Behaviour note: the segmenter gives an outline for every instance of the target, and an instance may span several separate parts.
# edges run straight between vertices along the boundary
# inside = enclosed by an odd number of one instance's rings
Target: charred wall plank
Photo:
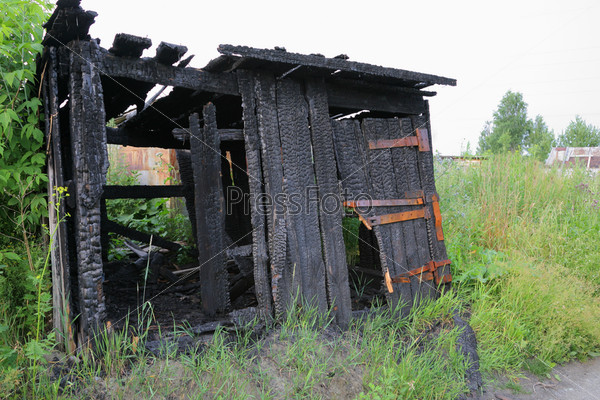
[[[325,263],[327,275],[327,291],[330,308],[338,326],[346,328],[350,321],[352,311],[348,278],[348,271],[342,224],[342,219],[344,210],[340,201],[341,197],[341,192],[338,180],[333,141],[333,131],[329,117],[327,96],[323,80],[306,80],[306,97],[309,109],[310,125],[316,180],[318,187],[319,218]]]
[[[300,82],[288,79],[277,81],[277,108],[285,182],[284,189],[287,199],[286,218],[288,233],[289,258],[292,266],[295,266],[294,274],[302,277],[301,291],[303,299],[323,313],[327,311],[327,297],[325,285],[325,267],[322,254],[317,202],[317,189],[312,161],[311,142],[308,115],[308,108],[304,97],[303,88]]]
[[[224,240],[224,204],[221,180],[221,156],[219,139],[216,123],[216,113],[214,105],[210,103],[204,107],[203,115],[204,121],[204,128],[200,130],[198,114],[190,116],[189,124],[191,133],[191,157],[194,176],[196,197],[195,201],[197,232],[197,244],[199,255],[202,309],[208,315],[215,315],[227,311],[229,307],[229,289],[225,263]]]
[[[69,83],[70,105],[71,148],[73,163],[73,178],[75,185],[75,193],[71,193],[76,202],[74,211],[75,225],[75,240],[78,270],[79,296],[79,346],[86,344],[96,330],[103,325],[105,317],[105,304],[102,286],[102,260],[100,239],[101,233],[100,226],[101,218],[100,201],[108,164],[108,156],[106,145],[105,117],[102,90],[99,72],[92,66],[99,61],[99,49],[95,42],[78,42],[73,44],[76,51],[70,58],[70,78]]]
[[[427,199],[431,199],[431,196],[437,195],[435,183],[434,172],[433,151],[427,152],[418,152],[418,158],[419,172],[424,192]],[[430,218],[427,222],[427,226],[432,259],[436,261],[440,261],[448,259],[445,242],[437,239],[435,229],[435,218]],[[432,143],[430,119],[428,102],[425,102],[426,110],[424,114],[420,116],[410,118],[414,129],[419,128],[427,128],[429,143]],[[442,277],[450,276],[450,266],[443,266],[438,271],[438,275]],[[430,211],[432,211],[431,202],[429,202]]]
[[[265,204],[267,216],[267,227],[271,273],[271,290],[273,298],[275,316],[281,316],[291,306],[292,294],[300,290],[299,279],[293,280],[293,267],[287,263],[287,233],[285,215],[285,204],[282,203],[284,190],[283,188],[284,180],[279,132],[279,123],[277,118],[276,85],[275,79],[271,74],[259,72],[253,75],[256,104],[256,109],[258,128],[261,144],[261,154],[264,183],[265,202],[270,200],[270,204]]]
[[[71,352],[75,350],[75,344],[71,328],[72,315],[69,259],[67,229],[64,221],[66,217],[64,199],[62,202],[55,188],[59,187],[66,187],[63,175],[64,169],[59,114],[56,49],[51,47],[48,51],[48,61],[44,83],[44,101],[47,142],[51,145],[47,162],[49,205],[49,230],[54,236],[51,246],[53,313],[53,327],[59,338],[59,342],[68,343],[68,348],[62,349]]]
[[[251,215],[252,233],[252,253],[254,264],[254,272],[255,292],[258,304],[259,314],[263,320],[269,320],[273,315],[273,309],[270,282],[270,276],[268,268],[268,258],[266,233],[266,222],[265,213],[258,198],[263,192],[263,179],[260,141],[256,111],[255,86],[253,76],[246,71],[239,71],[237,75],[239,88],[243,104],[243,117],[244,125],[243,132],[247,164],[248,184],[250,197],[249,202]]]

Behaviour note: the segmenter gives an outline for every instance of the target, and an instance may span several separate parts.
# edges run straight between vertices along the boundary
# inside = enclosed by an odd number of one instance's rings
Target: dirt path
[[[557,375],[561,380],[553,379],[541,380],[534,376],[528,376],[522,379],[519,383],[526,393],[516,394],[509,389],[493,387],[487,388],[482,397],[485,400],[546,400],[550,399],[573,400],[600,400],[600,357],[589,360],[585,363],[577,362],[572,362],[563,366],[559,366],[553,369],[550,375]]]

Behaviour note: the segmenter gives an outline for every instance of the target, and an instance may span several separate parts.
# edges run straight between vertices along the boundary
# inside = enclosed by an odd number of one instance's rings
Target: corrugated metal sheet
[[[118,159],[120,164],[128,170],[133,171],[137,171],[139,175],[138,184],[145,185],[165,185],[173,184],[179,181],[178,167],[177,163],[175,150],[171,149],[153,148],[141,148],[126,146],[109,145],[109,150],[116,159]]]
[[[589,169],[600,169],[600,147],[554,147],[551,151],[546,161],[546,165],[550,166],[559,164],[566,165],[579,165]]]

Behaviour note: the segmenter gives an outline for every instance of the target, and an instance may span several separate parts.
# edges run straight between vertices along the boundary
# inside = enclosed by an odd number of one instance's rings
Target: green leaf
[[[49,353],[44,347],[42,343],[34,339],[28,342],[25,347],[25,354],[29,359],[34,360],[39,360],[45,355]]]
[[[18,254],[11,252],[2,252],[1,255],[7,259],[15,261],[17,261],[21,260],[21,258]]]

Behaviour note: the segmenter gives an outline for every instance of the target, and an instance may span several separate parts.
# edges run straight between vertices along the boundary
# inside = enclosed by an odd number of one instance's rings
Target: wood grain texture
[[[418,155],[420,170],[419,169],[423,188],[426,198],[431,198],[432,195],[437,194],[435,183],[433,152],[419,152]],[[435,226],[435,220],[432,218],[427,221],[427,225],[430,247],[431,256],[434,261],[446,260],[448,257],[444,241],[437,240]],[[423,127],[427,129],[428,133],[429,142],[432,143],[430,118],[429,111],[428,102],[426,102],[426,112],[421,116],[410,117],[413,127]],[[441,278],[450,275],[450,266],[445,266],[438,269],[438,276]],[[444,284],[446,289],[450,288],[450,284]],[[433,209],[429,203],[430,208],[433,216]]]
[[[327,97],[322,80],[306,80],[306,97],[309,109],[310,125],[316,180],[318,187],[319,211],[319,218],[327,278],[327,285],[328,303],[337,325],[344,329],[348,327],[352,313],[348,276],[348,268],[342,226],[343,208],[341,202],[341,193],[337,175],[337,171],[333,141],[333,130],[329,117]]]
[[[292,274],[301,277],[301,288],[302,300],[317,308],[319,312],[325,313],[327,309],[327,298],[325,286],[325,267],[322,254],[318,215],[317,190],[311,152],[311,140],[308,122],[308,109],[300,82],[285,79],[277,81],[277,108],[285,184],[284,189],[287,201],[286,208],[286,221],[288,233],[289,260],[293,269]]]
[[[256,111],[256,105],[254,81],[252,74],[245,71],[238,71],[238,85],[243,104],[243,115],[244,127],[243,132],[246,154],[252,230],[252,254],[254,265],[254,272],[255,292],[258,304],[259,314],[264,321],[273,318],[273,306],[270,279],[267,241],[266,218],[265,213],[259,202],[259,197],[263,192],[263,179],[260,141]]]
[[[263,198],[268,223],[267,227],[271,273],[271,290],[273,298],[275,316],[279,317],[292,305],[293,293],[300,293],[299,279],[294,280],[293,271],[293,266],[289,265],[287,259],[287,233],[285,214],[285,204],[278,203],[274,204],[273,200],[284,193],[283,185],[284,181],[278,118],[277,119],[276,86],[275,78],[271,74],[259,72],[254,74],[254,85],[256,104],[256,110],[261,149],[262,166],[264,181],[264,192],[267,197]],[[268,200],[272,204],[266,204]]]
[[[85,345],[98,329],[102,328],[106,316],[105,303],[102,285],[102,256],[100,239],[101,235],[101,218],[100,201],[108,165],[108,156],[106,144],[105,118],[101,83],[99,73],[92,65],[100,58],[98,47],[95,42],[77,42],[76,47],[76,54],[70,57],[70,77],[69,81],[71,149],[73,164],[73,177],[75,193],[71,193],[75,200],[75,208],[73,214],[75,221],[75,240],[77,264],[79,298],[79,329],[78,336],[79,346]]]
[[[71,327],[73,316],[72,312],[68,240],[66,224],[65,201],[61,201],[57,194],[55,187],[65,187],[61,134],[59,114],[57,64],[56,49],[48,48],[48,63],[46,67],[47,72],[44,81],[44,102],[46,138],[50,146],[47,162],[49,205],[48,210],[49,230],[54,233],[54,239],[51,244],[51,249],[53,313],[53,328],[60,337],[65,338],[68,348],[62,349],[71,352],[75,350],[75,343]],[[58,209],[53,205],[59,203]]]
[[[191,159],[195,184],[195,199],[197,234],[197,244],[199,256],[202,308],[205,314],[211,316],[224,313],[229,309],[229,286],[227,276],[224,242],[224,202],[221,181],[221,156],[218,133],[216,123],[216,111],[214,105],[210,103],[203,108],[204,129],[200,129],[198,113],[190,116],[189,123],[191,134]]]

